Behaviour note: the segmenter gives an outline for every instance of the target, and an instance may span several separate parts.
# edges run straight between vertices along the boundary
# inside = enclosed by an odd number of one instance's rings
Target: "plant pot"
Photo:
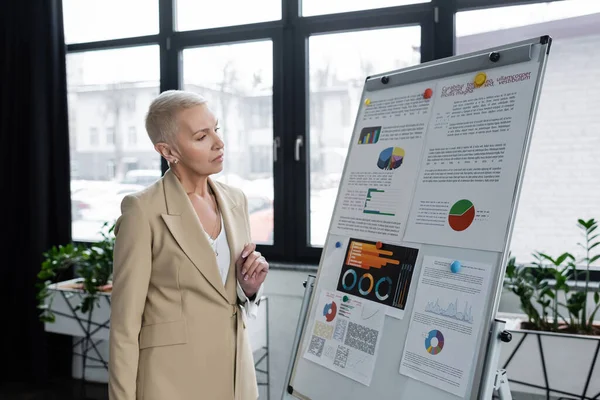
[[[498,368],[507,370],[511,391],[522,392],[555,397],[570,396],[582,399],[591,399],[600,394],[600,336],[592,336],[521,329],[521,321],[528,321],[525,315],[499,313],[497,319],[507,320],[507,328],[512,334],[512,342],[502,344]]]
[[[51,309],[57,319],[52,323],[45,323],[45,331],[73,336],[82,337],[88,337],[97,340],[108,340],[109,334],[110,306],[110,292],[102,292],[98,294],[99,298],[99,305],[93,308],[92,313],[83,313],[79,310],[74,310],[82,301],[85,295],[83,291],[77,288],[79,283],[84,280],[80,278],[59,282],[48,287],[50,295],[46,301],[46,305],[51,304]]]
[[[87,381],[106,383],[108,379],[107,369],[108,365],[108,348],[110,313],[110,291],[98,293],[99,302],[90,313],[83,313],[75,308],[83,301],[85,293],[80,287],[83,279],[77,278],[71,280],[59,282],[48,287],[49,295],[46,301],[55,316],[55,323],[45,323],[45,331],[73,336],[73,357],[72,362],[73,370],[72,377],[78,379],[83,379]]]

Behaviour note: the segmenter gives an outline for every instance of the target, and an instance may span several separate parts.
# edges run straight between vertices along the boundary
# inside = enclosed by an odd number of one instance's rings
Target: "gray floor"
[[[531,394],[514,392],[516,393],[512,393],[513,399],[514,400],[547,400],[546,396]],[[570,399],[577,400],[574,398],[567,397],[563,397],[559,399],[563,399],[562,400]],[[551,396],[549,400],[556,400],[560,398]]]

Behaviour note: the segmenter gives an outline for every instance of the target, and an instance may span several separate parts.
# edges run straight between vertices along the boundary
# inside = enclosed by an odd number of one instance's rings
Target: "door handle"
[[[279,138],[278,136],[273,139],[273,162],[277,162],[278,160],[278,152],[280,145],[280,136]]]
[[[300,149],[303,145],[303,137],[302,135],[298,135],[295,141],[295,159],[296,161],[300,161]]]

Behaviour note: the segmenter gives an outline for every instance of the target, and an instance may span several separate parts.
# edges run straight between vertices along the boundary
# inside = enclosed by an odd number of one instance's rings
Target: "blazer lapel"
[[[229,301],[229,297],[226,292],[220,276],[214,251],[206,237],[196,213],[188,197],[178,179],[170,169],[165,173],[164,180],[164,188],[167,207],[167,214],[161,215],[171,233],[183,251],[194,265],[205,277],[208,281],[225,299]]]

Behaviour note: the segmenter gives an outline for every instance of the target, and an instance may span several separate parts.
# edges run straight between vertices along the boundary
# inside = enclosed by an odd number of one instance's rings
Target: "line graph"
[[[439,298],[434,302],[428,302],[425,308],[425,312],[431,313],[443,316],[464,322],[472,324],[473,323],[472,306],[467,302],[465,302],[464,307],[461,312],[459,309],[459,302],[457,298],[454,303],[450,303],[445,307],[441,306]]]

